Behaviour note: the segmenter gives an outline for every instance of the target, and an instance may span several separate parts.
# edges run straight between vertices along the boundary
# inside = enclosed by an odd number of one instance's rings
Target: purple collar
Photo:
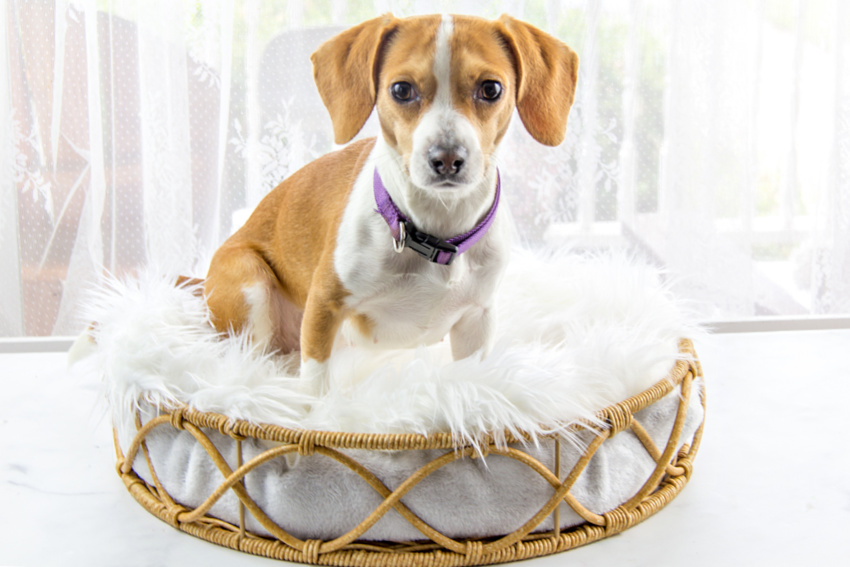
[[[405,248],[409,248],[434,263],[445,265],[451,264],[456,256],[468,250],[483,237],[494,221],[500,197],[500,178],[497,170],[496,192],[494,202],[486,216],[478,225],[468,232],[443,240],[431,235],[418,231],[411,221],[403,214],[392,200],[383,183],[376,168],[374,172],[373,188],[377,207],[376,211],[382,216],[390,228],[392,235],[395,252],[402,252]]]

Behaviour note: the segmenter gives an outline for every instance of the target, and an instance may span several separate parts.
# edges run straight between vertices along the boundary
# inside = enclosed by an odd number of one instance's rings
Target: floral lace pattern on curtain
[[[680,1],[672,0],[590,1],[396,2],[225,0],[220,2],[115,0],[55,1],[9,0],[0,10],[0,257],[0,336],[72,334],[83,328],[76,312],[87,291],[104,271],[130,275],[148,263],[165,272],[203,275],[205,260],[278,182],[314,158],[333,149],[330,121],[313,84],[309,55],[321,42],[349,26],[388,11],[400,16],[449,10],[494,18],[504,11],[540,27],[571,45],[581,57],[579,85],[565,143],[555,148],[542,148],[514,120],[500,156],[505,193],[524,246],[589,251],[618,247],[668,268],[675,293],[696,303],[706,319],[850,313],[850,7],[840,0]],[[373,115],[360,137],[379,133]]]

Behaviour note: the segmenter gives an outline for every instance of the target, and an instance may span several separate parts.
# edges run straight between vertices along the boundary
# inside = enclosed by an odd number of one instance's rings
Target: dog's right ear
[[[336,144],[344,144],[351,140],[361,129],[369,117],[376,102],[376,92],[379,68],[379,56],[383,42],[398,21],[391,13],[381,17],[367,21],[341,33],[327,41],[311,56],[314,78],[322,99],[331,116]]]

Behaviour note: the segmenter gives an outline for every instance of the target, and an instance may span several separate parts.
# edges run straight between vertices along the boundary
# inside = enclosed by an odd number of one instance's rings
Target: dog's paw
[[[318,398],[328,394],[330,380],[329,365],[327,361],[323,362],[319,362],[312,359],[306,359],[301,362],[299,388],[303,394]]]

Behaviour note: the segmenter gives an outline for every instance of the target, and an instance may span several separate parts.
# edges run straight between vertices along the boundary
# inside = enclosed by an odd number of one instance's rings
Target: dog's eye
[[[391,93],[394,99],[399,102],[409,102],[415,99],[416,95],[414,88],[409,82],[396,82],[391,87]]]
[[[502,93],[502,86],[498,81],[488,80],[482,82],[476,94],[477,98],[491,102],[499,99]]]

